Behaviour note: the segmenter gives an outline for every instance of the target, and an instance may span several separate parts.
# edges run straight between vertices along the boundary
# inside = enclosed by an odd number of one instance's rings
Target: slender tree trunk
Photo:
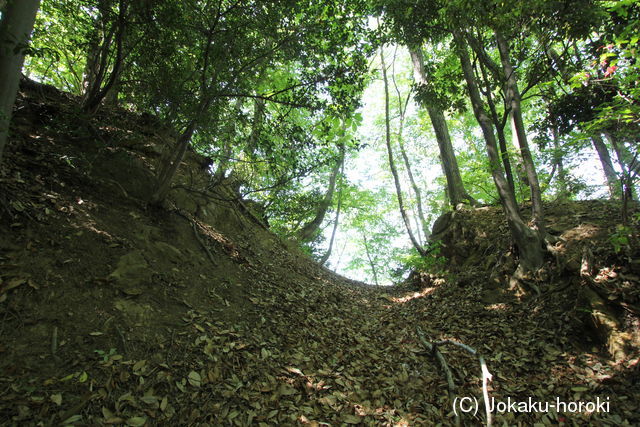
[[[331,204],[336,185],[336,181],[340,170],[344,161],[344,145],[340,145],[340,157],[334,167],[330,176],[329,183],[327,191],[316,212],[314,219],[300,229],[296,234],[297,241],[306,242],[313,240],[323,221],[327,211]]]
[[[365,248],[365,252],[371,268],[374,280],[375,285],[379,287],[379,284],[377,274],[377,270],[375,264],[372,259],[366,235],[363,231],[362,236],[364,243]]]
[[[564,167],[563,158],[560,147],[560,141],[559,141],[557,125],[554,125],[551,130],[552,134],[554,147],[553,164],[554,168],[557,168],[558,172],[559,199],[563,200],[567,198],[568,194],[567,180],[567,176],[566,171]]]
[[[401,130],[400,129],[398,136],[399,145],[401,154],[411,185],[416,197],[417,213],[419,225],[418,229],[422,229],[425,237],[425,241],[429,238],[429,229],[424,214],[421,191],[416,181],[412,171],[410,162],[404,146]]]
[[[88,48],[86,62],[83,74],[82,91],[83,100],[84,98],[85,100],[97,80],[99,61],[100,56],[99,52],[101,45],[100,41],[103,37],[102,30],[96,19],[94,22],[93,34],[90,35],[89,46]]]
[[[501,159],[508,183],[513,193],[516,194],[515,182],[507,145],[504,129],[504,123],[499,119],[491,91],[490,85],[483,67],[481,69],[485,83],[486,97],[487,101],[498,139]]]
[[[233,109],[224,127],[222,135],[225,140],[221,155],[218,161],[218,165],[213,176],[213,182],[216,184],[222,182],[229,167],[230,161],[233,153],[233,149],[236,125],[236,119],[242,109],[244,98],[241,97],[237,99]]]
[[[527,226],[520,216],[515,197],[504,176],[499,152],[491,120],[486,113],[474,74],[472,65],[464,38],[458,30],[454,30],[453,34],[467,87],[475,116],[481,128],[486,144],[492,176],[500,197],[509,227],[513,238],[519,250],[521,266],[524,271],[534,271],[542,267],[544,260],[543,243],[541,235]]]
[[[620,192],[619,181],[612,162],[609,151],[606,146],[602,138],[599,134],[594,134],[591,139],[594,147],[599,157],[606,180],[607,186],[609,190],[610,199],[620,198]]]
[[[455,208],[458,204],[463,203],[466,199],[472,206],[477,203],[465,190],[453,148],[446,120],[443,111],[432,106],[427,106],[427,110],[435,133],[439,148],[441,161],[447,182],[448,195],[451,205]],[[427,83],[427,77],[424,70],[422,52],[418,49],[410,49],[410,53],[413,63],[414,79],[418,85],[423,85]]]
[[[388,153],[389,164],[393,177],[396,190],[396,194],[398,199],[399,209],[410,239],[414,247],[423,257],[426,253],[417,240],[412,230],[411,224],[404,205],[401,186],[399,176],[396,167],[391,142],[389,94],[389,82],[388,82],[386,65],[384,57],[384,46],[381,46],[380,50],[382,71],[385,94],[385,116],[386,138],[386,145]]]
[[[182,161],[196,129],[196,120],[192,120],[188,125],[179,138],[177,142],[173,157],[164,165],[160,172],[155,190],[151,196],[150,203],[154,205],[160,205],[165,199],[171,187],[171,183]]]
[[[405,119],[407,106],[410,99],[410,92],[403,103],[403,100],[395,78],[395,54],[394,56],[393,69],[392,78],[398,99],[399,107],[399,123],[397,136],[401,155],[412,187],[416,198],[417,211],[416,228],[420,245],[428,240],[430,233],[424,214],[421,191],[414,177],[409,158],[405,149],[403,136]],[[424,233],[424,240],[421,239],[420,232]]]
[[[331,255],[338,226],[339,222],[340,215],[342,202],[342,187],[338,184],[338,200],[337,204],[336,213],[334,220],[333,228],[330,240],[328,249],[320,260],[319,262],[321,265],[325,265]],[[342,161],[340,176],[343,177],[344,175],[344,161]]]
[[[103,42],[100,51],[100,68],[89,86],[84,102],[83,107],[84,111],[93,114],[97,111],[101,103],[116,87],[121,74],[124,60],[124,45],[126,33],[126,17],[129,4],[129,0],[119,0],[117,21],[114,24],[115,27],[112,33],[115,38],[115,58],[113,63],[111,72],[107,79],[106,77],[111,47],[111,35],[106,38]]]
[[[249,151],[253,153],[257,148],[260,138],[260,133],[261,133],[265,118],[265,102],[263,99],[257,98],[254,101],[254,110],[252,123],[251,132],[249,139]]]
[[[532,221],[536,229],[544,236],[545,230],[542,200],[538,177],[532,155],[528,144],[525,126],[522,116],[520,95],[517,83],[515,71],[510,61],[510,50],[507,42],[500,33],[496,31],[496,39],[505,76],[506,88],[505,94],[510,107],[515,133],[517,137],[524,166],[531,194],[532,206]]]
[[[637,197],[635,189],[633,186],[631,177],[634,169],[633,161],[630,162],[632,156],[627,149],[624,144],[620,143],[616,137],[609,133],[603,133],[611,145],[615,153],[620,167],[623,172],[623,176],[624,184],[627,188],[622,191],[626,194],[630,194],[631,196],[630,200]]]
[[[24,61],[26,47],[32,32],[40,2],[39,0],[9,0],[3,10],[2,20],[0,22],[0,165],[2,160],[3,151],[7,141],[13,106],[15,102]]]
[[[104,74],[108,65],[108,60],[111,50],[112,41],[116,30],[116,25],[110,25],[113,0],[98,0],[97,5],[97,16],[94,18],[92,28],[88,37],[89,39],[85,68],[83,74],[83,103],[87,101],[87,98],[98,90],[104,78]]]

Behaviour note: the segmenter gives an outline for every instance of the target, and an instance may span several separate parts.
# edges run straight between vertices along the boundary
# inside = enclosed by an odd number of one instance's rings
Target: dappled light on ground
[[[456,221],[443,233],[449,271],[444,275],[426,274],[394,287],[373,287],[335,275],[265,229],[238,207],[200,199],[198,194],[177,187],[168,209],[153,208],[144,203],[146,164],[135,150],[117,157],[122,142],[108,133],[112,129],[95,125],[103,131],[101,144],[87,145],[45,128],[39,130],[56,142],[44,144],[27,139],[8,153],[10,169],[4,182],[11,219],[0,224],[0,338],[0,385],[0,420],[6,425],[34,425],[45,420],[54,424],[201,425],[429,425],[455,423],[449,385],[438,360],[421,339],[417,326],[430,344],[447,340],[473,347],[483,357],[494,377],[487,390],[498,401],[534,396],[539,400],[592,401],[609,398],[612,412],[570,415],[575,424],[638,424],[639,385],[635,310],[638,278],[602,240],[591,248],[603,265],[596,265],[577,242],[591,243],[597,234],[582,233],[565,242],[570,263],[551,269],[553,281],[535,284],[541,291],[517,298],[508,280],[515,269],[505,254],[513,250],[502,232],[505,223],[500,208],[459,210]],[[629,356],[616,363],[604,342],[587,326],[594,311],[585,311],[582,289],[594,285],[579,273],[586,259],[595,282],[628,308],[614,338],[628,341]],[[449,367],[456,396],[482,399],[482,380],[477,357],[455,346],[437,347]],[[496,414],[496,424],[552,424],[567,421],[567,415],[553,412]],[[177,179],[184,187],[193,179],[206,180],[194,155]],[[483,413],[462,415],[462,422],[474,426],[485,421]],[[574,211],[589,213],[597,210],[587,202],[575,204]],[[84,153],[72,167],[63,157],[70,153]],[[598,202],[597,206],[611,217],[618,211]]]

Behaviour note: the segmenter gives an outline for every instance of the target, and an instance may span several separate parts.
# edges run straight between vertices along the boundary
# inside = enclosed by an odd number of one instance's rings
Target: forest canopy
[[[472,206],[501,204],[516,248],[522,273],[539,269],[555,237],[547,229],[542,207],[544,202],[600,197],[622,201],[623,211],[637,196],[640,132],[639,54],[640,4],[634,0],[607,1],[575,0],[561,2],[533,1],[330,0],[326,1],[198,0],[9,0],[0,2],[0,160],[6,143],[11,115],[20,78],[28,78],[70,93],[78,100],[77,117],[92,117],[107,109],[125,109],[167,130],[167,148],[156,171],[156,184],[147,202],[162,207],[186,152],[193,150],[208,159],[209,187],[228,186],[272,231],[295,240],[320,262],[340,271],[353,270],[374,284],[402,278],[408,269],[437,265],[439,244],[431,235],[433,222],[444,212]],[[623,214],[625,226],[636,220]],[[529,208],[525,216],[520,209],[523,203]]]

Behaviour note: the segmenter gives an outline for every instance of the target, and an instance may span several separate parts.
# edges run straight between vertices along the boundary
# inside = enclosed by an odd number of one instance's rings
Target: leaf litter
[[[150,211],[134,197],[146,190],[127,187],[125,197],[120,189],[106,184],[111,180],[126,183],[132,173],[148,183],[144,168],[151,168],[146,153],[135,148],[136,120],[127,119],[101,133],[103,142],[90,147],[66,136],[63,119],[57,126],[17,129],[19,142],[6,153],[10,167],[2,183],[9,205],[0,229],[0,317],[0,422],[4,425],[290,425],[450,425],[455,421],[447,383],[434,356],[424,348],[415,330],[419,325],[430,341],[451,340],[471,346],[483,354],[494,377],[489,392],[497,400],[534,398],[541,401],[590,401],[607,398],[611,409],[608,413],[578,414],[555,413],[496,414],[496,425],[632,425],[640,423],[638,355],[616,365],[576,320],[580,311],[566,309],[574,296],[569,289],[531,299],[504,298],[484,303],[488,285],[495,282],[495,270],[471,263],[462,271],[433,275],[416,285],[386,289],[371,287],[336,275],[320,267],[229,208],[216,207],[225,221],[208,223],[198,241],[184,215]],[[456,348],[439,347],[452,372],[457,395],[481,399],[481,379],[476,358]],[[136,282],[135,293],[115,285],[109,277],[123,257],[142,260],[126,273]],[[605,281],[621,298],[633,294],[638,278],[619,268],[614,281]],[[485,422],[481,412],[461,417],[464,424],[475,425]],[[203,253],[201,240],[207,243],[216,265]],[[78,158],[76,168],[61,159],[71,154]],[[477,221],[492,221],[490,213],[481,211]],[[94,120],[117,122],[109,115]],[[27,106],[33,101],[26,97],[21,102]],[[107,129],[97,121],[95,129]]]

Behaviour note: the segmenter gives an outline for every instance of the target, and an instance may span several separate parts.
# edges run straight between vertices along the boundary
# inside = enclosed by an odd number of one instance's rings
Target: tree
[[[28,46],[29,38],[33,28],[40,1],[36,0],[9,0],[3,11],[0,23],[0,164],[7,140],[12,112],[18,88],[25,56]]]
[[[426,106],[436,137],[440,152],[440,156],[447,183],[447,193],[451,204],[454,208],[465,201],[469,202],[472,206],[477,202],[467,193],[464,187],[460,173],[457,160],[453,148],[446,120],[443,111],[436,106],[430,105]],[[410,48],[410,54],[412,59],[414,70],[414,78],[419,91],[420,86],[426,86],[428,78],[425,73],[423,56],[420,48]]]
[[[299,242],[308,242],[314,238],[324,220],[326,214],[332,202],[336,186],[336,182],[339,172],[343,165],[345,150],[344,143],[340,147],[340,155],[333,168],[330,175],[327,190],[322,200],[318,205],[315,215],[312,220],[299,229],[295,236]]]
[[[355,72],[363,69],[366,65],[362,49],[344,50],[336,43],[325,43],[327,37],[348,40],[359,37],[364,27],[361,13],[354,9],[354,4],[338,2],[320,5],[310,2],[287,1],[276,4],[255,0],[251,2],[220,2],[217,7],[208,2],[200,2],[166,12],[159,11],[168,22],[154,29],[159,33],[147,52],[140,52],[136,59],[145,76],[139,75],[136,80],[149,82],[153,90],[140,94],[183,130],[160,172],[158,182],[151,199],[154,204],[161,203],[166,196],[181,160],[192,140],[207,141],[217,149],[220,139],[213,124],[221,121],[232,100],[240,98],[262,99],[270,105],[278,104],[286,107],[283,119],[278,121],[278,130],[289,125],[289,116],[297,117],[297,110],[304,110],[321,117],[320,110],[334,109],[342,116],[354,110],[362,84]],[[295,160],[298,151],[292,149],[287,156]],[[165,55],[167,59],[158,65],[156,57]],[[194,29],[193,34],[181,31],[183,27]],[[187,58],[180,53],[191,52]],[[295,129],[300,134],[305,131]]]
[[[466,42],[464,37],[459,29],[453,29],[454,40],[463,71],[474,113],[482,131],[486,145],[493,179],[499,194],[511,233],[519,250],[521,266],[525,272],[538,270],[543,264],[544,256],[542,235],[537,230],[533,230],[527,226],[521,218],[514,194],[506,181],[501,164],[501,160],[491,120],[485,110],[471,63]]]
[[[545,231],[542,202],[542,198],[537,174],[527,139],[527,135],[522,116],[520,93],[516,79],[516,74],[511,62],[511,57],[509,45],[505,39],[499,31],[495,31],[495,35],[504,73],[506,103],[508,104],[513,125],[518,142],[531,193],[532,207],[532,219],[534,227],[544,236]]]
[[[92,114],[96,112],[103,100],[109,95],[115,91],[117,82],[121,74],[126,54],[125,49],[126,34],[129,25],[127,21],[130,7],[130,0],[119,0],[117,4],[117,12],[113,13],[112,6],[113,0],[98,0],[97,11],[99,16],[95,21],[95,26],[90,35],[89,45],[84,76],[84,92],[83,109],[87,112]]]
[[[409,218],[404,205],[401,185],[399,175],[395,163],[393,151],[391,143],[390,112],[389,82],[387,75],[387,68],[384,55],[384,43],[380,48],[380,55],[383,80],[385,97],[385,138],[388,156],[389,165],[394,181],[399,209],[405,226],[410,239],[415,249],[422,255],[426,255],[427,251],[420,244],[413,233]]]
[[[335,240],[336,234],[339,224],[341,210],[342,204],[342,196],[343,186],[341,182],[338,189],[337,204],[333,226],[331,235],[329,245],[325,253],[318,262],[322,265],[325,265],[331,255]],[[344,177],[344,158],[342,161],[340,173],[340,178]]]
[[[397,96],[398,114],[398,123],[396,135],[400,152],[410,184],[414,193],[416,204],[415,210],[418,218],[414,216],[418,238],[421,244],[429,238],[430,234],[429,226],[426,220],[423,207],[422,192],[413,173],[410,159],[405,146],[404,133],[408,106],[412,95],[410,90],[403,98],[398,82],[396,74],[396,63],[398,48],[396,45],[392,62],[392,68],[391,79]],[[421,240],[420,231],[424,236],[424,240]]]
[[[609,191],[610,198],[612,199],[616,197],[616,195],[620,195],[619,181],[610,156],[609,151],[600,135],[596,134],[591,137],[591,139],[594,147],[598,155],[606,179],[606,183]]]

